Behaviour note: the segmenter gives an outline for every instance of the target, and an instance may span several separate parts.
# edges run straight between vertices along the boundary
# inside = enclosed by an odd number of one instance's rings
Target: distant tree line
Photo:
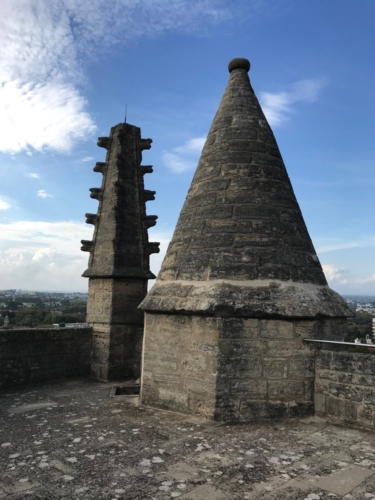
[[[368,312],[357,312],[355,318],[350,318],[348,321],[348,327],[347,329],[348,333],[345,341],[349,342],[353,342],[357,338],[364,340],[368,334],[371,339],[372,337],[372,323],[373,315]]]
[[[82,323],[86,321],[86,302],[82,301],[70,304],[69,300],[64,300],[60,301],[62,305],[58,309],[62,314],[56,314],[56,312],[47,307],[42,303],[35,303],[35,307],[24,307],[21,303],[27,301],[9,301],[4,309],[0,309],[1,318],[0,319],[0,326],[2,326],[6,315],[10,318],[9,326],[42,327],[47,327],[54,324],[77,323]]]

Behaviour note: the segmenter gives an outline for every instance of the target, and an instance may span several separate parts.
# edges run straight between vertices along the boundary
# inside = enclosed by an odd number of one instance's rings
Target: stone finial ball
[[[230,73],[235,69],[244,69],[248,72],[250,69],[250,61],[245,58],[235,58],[230,61],[228,65],[228,69]]]

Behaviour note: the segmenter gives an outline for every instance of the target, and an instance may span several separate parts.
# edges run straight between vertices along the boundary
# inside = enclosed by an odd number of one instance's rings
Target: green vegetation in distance
[[[355,318],[350,318],[348,321],[346,342],[353,342],[357,338],[361,339],[365,344],[366,335],[369,335],[370,338],[372,338],[372,323],[373,315],[368,312],[357,312]]]
[[[3,326],[4,317],[9,316],[9,326],[17,327],[17,326],[37,328],[44,328],[53,327],[53,324],[65,325],[65,323],[85,323],[86,319],[86,309],[87,305],[85,301],[81,300],[77,301],[70,301],[66,299],[59,302],[62,304],[55,309],[47,308],[44,303],[37,303],[32,307],[25,307],[21,304],[27,300],[20,301],[17,297],[17,301],[12,300],[6,303],[6,308],[0,310],[1,317],[0,320],[0,326]],[[57,309],[62,314],[56,314]]]

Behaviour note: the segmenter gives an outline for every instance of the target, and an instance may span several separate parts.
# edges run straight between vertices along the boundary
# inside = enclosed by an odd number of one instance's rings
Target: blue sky
[[[95,161],[104,161],[105,151],[96,146],[96,137],[108,134],[111,126],[123,121],[127,103],[127,122],[141,127],[143,137],[153,138],[152,149],[144,153],[144,164],[154,164],[154,174],[146,176],[146,188],[157,191],[156,200],[147,204],[147,213],[159,215],[157,226],[150,231],[150,241],[161,241],[161,253],[152,257],[152,270],[158,271],[192,178],[207,133],[228,80],[227,63],[235,56],[247,57],[251,62],[250,79],[275,134],[308,228],[331,287],[343,294],[375,294],[375,222],[374,201],[375,179],[375,102],[374,97],[375,2],[371,0],[351,1],[245,0],[83,0],[2,0],[0,26],[0,261],[0,288],[87,291],[87,280],[80,276],[87,266],[87,253],[80,252],[80,239],[91,239],[93,227],[84,223],[86,212],[97,212],[97,202],[89,198],[89,188],[100,186],[101,176],[92,172]]]

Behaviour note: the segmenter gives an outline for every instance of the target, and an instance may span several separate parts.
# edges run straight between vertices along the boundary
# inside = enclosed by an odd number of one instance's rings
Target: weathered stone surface
[[[98,144],[104,144],[107,151],[106,163],[97,163],[94,170],[103,173],[102,188],[91,188],[92,196],[99,200],[98,218],[95,222],[94,244],[89,261],[88,269],[82,274],[86,277],[113,277],[150,279],[155,276],[150,272],[148,254],[144,251],[148,241],[147,229],[152,222],[146,215],[145,201],[154,199],[155,191],[148,191],[144,189],[143,172],[141,166],[143,145],[139,128],[125,123],[112,127],[109,138],[100,138]],[[88,223],[92,223],[95,214],[90,214]],[[151,147],[148,140],[147,149]]]
[[[92,335],[92,328],[30,329],[14,330],[0,330],[0,389],[11,388],[16,386],[62,378],[82,376],[90,373]]]
[[[241,422],[247,419],[268,418],[310,414],[313,410],[313,392],[315,352],[294,335],[301,328],[299,320],[273,320],[161,314],[157,315],[146,313],[143,364],[142,390],[141,397],[145,404],[203,415],[207,417],[230,422]],[[286,335],[277,340],[262,336],[268,329],[274,337],[276,332],[282,332]],[[310,328],[305,320],[302,327]]]
[[[287,318],[291,317],[312,318],[319,318],[323,316],[330,318],[335,318],[353,314],[341,297],[327,286],[318,286],[309,284],[285,282],[278,280],[255,280],[237,281],[244,269],[245,263],[232,280],[220,279],[213,281],[206,281],[199,272],[196,264],[184,265],[184,280],[179,281],[165,280],[159,278],[141,305],[142,309],[149,312],[154,311],[181,314],[185,313],[211,315],[221,314],[221,310],[226,309],[231,316],[250,317],[271,317]],[[171,285],[190,287],[188,295],[182,300],[177,296],[168,293]],[[203,249],[200,253],[199,249],[185,257],[194,261],[200,262],[214,254]],[[247,266],[247,270],[254,272],[254,265]],[[233,266],[228,269],[233,273],[235,268]],[[172,268],[170,278],[174,276]],[[202,281],[195,281],[200,277]],[[155,302],[156,295],[159,300]],[[202,271],[204,266],[199,266]]]
[[[217,315],[224,307],[231,316],[264,317],[338,318],[352,315],[345,301],[329,288],[303,219],[275,139],[251,86],[245,69],[235,65],[210,130],[189,191],[157,281],[141,306],[144,311]],[[183,301],[169,292],[172,282],[184,285],[187,280],[192,287]],[[267,297],[257,298],[253,293],[262,288]]]
[[[130,376],[138,377],[140,372],[143,320],[143,313],[137,308],[147,293],[147,280],[154,277],[149,268],[149,258],[150,254],[159,252],[159,243],[148,242],[147,228],[155,225],[157,216],[147,216],[145,202],[154,199],[155,192],[144,189],[143,174],[152,172],[152,166],[141,166],[142,151],[151,147],[151,139],[141,139],[140,128],[124,123],[112,127],[109,138],[99,138],[98,145],[107,149],[106,162],[96,164],[94,171],[103,173],[102,188],[91,188],[91,196],[99,200],[98,214],[86,214],[86,222],[95,225],[93,241],[83,241],[82,250],[90,251],[89,266],[82,276],[89,277],[89,294],[87,312],[87,322],[93,329],[93,352],[92,375],[99,380],[105,380]]]
[[[285,403],[259,403],[250,401],[242,403],[242,415],[249,423],[230,427],[203,419],[133,404],[134,396],[110,397],[112,384],[99,384],[83,379],[59,381],[0,393],[0,419],[2,435],[0,450],[0,498],[8,500],[55,500],[59,499],[106,500],[117,498],[124,500],[163,500],[177,498],[188,500],[326,500],[342,499],[365,500],[375,496],[374,453],[374,434],[331,425],[319,418],[295,418],[281,421],[253,422],[264,414],[271,414],[275,417],[296,415],[303,416],[304,405],[292,406]],[[238,402],[225,401],[226,412],[238,411]]]
[[[346,317],[353,314],[343,299],[329,288],[310,238],[274,137],[251,87],[246,69],[250,63],[236,60],[230,63],[231,76],[209,133],[189,191],[157,280],[140,307],[146,314],[142,400],[148,404],[195,413],[230,422],[241,422],[247,419],[303,415],[313,412],[314,351],[302,340],[307,337],[344,339]],[[166,361],[172,356],[175,342],[179,345],[177,364],[172,366]],[[178,390],[178,397],[170,396]],[[160,379],[160,369],[165,375]]]
[[[316,358],[315,377],[315,414],[330,419],[336,423],[350,424],[359,427],[375,429],[375,422],[374,418],[375,412],[375,360],[373,355],[363,353],[321,350]]]

